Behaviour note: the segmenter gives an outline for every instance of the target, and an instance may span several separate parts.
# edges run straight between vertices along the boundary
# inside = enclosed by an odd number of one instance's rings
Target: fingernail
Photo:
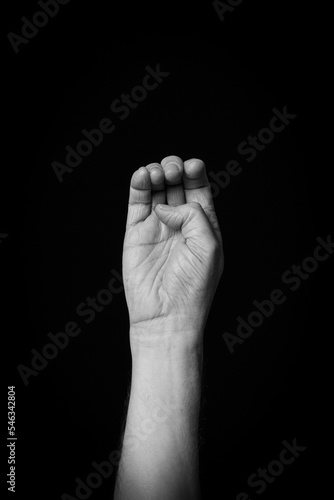
[[[168,166],[166,168],[165,174],[172,175],[178,174],[179,170],[176,164],[168,164]]]
[[[167,205],[158,204],[157,207],[162,210],[168,210],[169,208],[169,206]]]

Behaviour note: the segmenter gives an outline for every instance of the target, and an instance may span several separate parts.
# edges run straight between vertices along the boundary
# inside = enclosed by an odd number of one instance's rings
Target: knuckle
[[[181,158],[175,155],[171,155],[166,157],[161,161],[161,165],[164,166],[165,166],[169,163],[174,162],[181,165],[183,164],[183,162]]]
[[[161,165],[157,162],[153,162],[155,163],[151,163],[146,166],[146,169],[151,172],[152,170],[157,168],[161,170]]]
[[[190,168],[191,169],[195,167],[201,172],[202,170],[206,168],[204,161],[198,158],[191,158],[185,162],[185,168],[188,169]]]
[[[197,158],[193,158],[189,160],[189,163],[195,163],[195,162],[200,165],[202,166],[205,165],[204,161],[201,159]]]

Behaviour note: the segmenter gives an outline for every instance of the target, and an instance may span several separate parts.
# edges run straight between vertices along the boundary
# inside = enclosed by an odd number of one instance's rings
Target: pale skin
[[[201,499],[198,468],[198,422],[199,418],[204,327],[224,266],[222,239],[204,163],[198,159],[191,159],[184,162],[178,156],[168,156],[159,163],[152,163],[135,171],[131,179],[127,220],[123,251],[123,278],[130,323],[130,343],[132,358],[132,372],[131,389],[120,462],[113,500],[197,500]]]

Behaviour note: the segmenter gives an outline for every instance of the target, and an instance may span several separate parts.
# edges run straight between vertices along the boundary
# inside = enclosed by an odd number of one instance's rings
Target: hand
[[[183,162],[178,156],[170,156],[163,159],[161,163],[153,163],[138,169],[132,176],[130,188],[127,222],[123,250],[123,279],[130,320],[130,339],[132,348],[134,343],[151,347],[157,347],[179,341],[195,344],[200,341],[215,291],[223,271],[223,254],[222,239],[204,163],[196,158]]]

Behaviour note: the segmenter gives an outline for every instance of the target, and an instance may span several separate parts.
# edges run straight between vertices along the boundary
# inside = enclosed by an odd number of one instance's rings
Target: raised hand
[[[184,162],[178,156],[170,156],[163,159],[161,163],[152,163],[135,171],[131,179],[127,221],[123,250],[123,279],[130,320],[130,337],[132,348],[134,343],[150,347],[159,347],[167,342],[184,342],[196,345],[201,338],[214,294],[223,271],[223,251],[221,234],[203,161],[196,159],[188,160]]]

